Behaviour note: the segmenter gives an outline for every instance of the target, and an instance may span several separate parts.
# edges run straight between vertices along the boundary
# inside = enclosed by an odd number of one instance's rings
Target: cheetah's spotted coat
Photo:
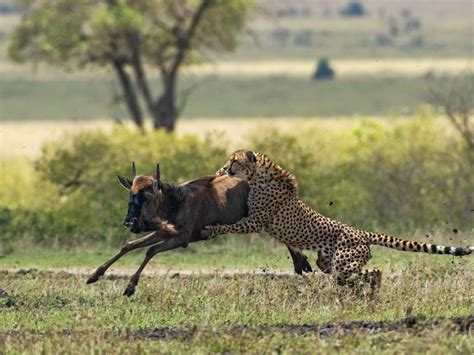
[[[318,252],[317,265],[323,272],[333,274],[340,285],[348,284],[352,286],[357,279],[369,283],[374,291],[381,285],[381,271],[377,269],[371,270],[362,270],[371,257],[370,245],[374,244],[407,251],[454,255],[458,256],[470,254],[474,248],[455,248],[404,240],[384,234],[359,230],[321,215],[306,205],[298,196],[297,185],[295,176],[274,163],[263,154],[240,149],[232,154],[227,162],[216,174],[221,175],[226,174],[248,180],[250,191],[248,197],[249,217],[247,221],[229,225],[206,226],[202,234],[210,238],[220,234],[235,233],[241,234],[254,233],[264,230],[277,239],[296,250],[314,250]]]

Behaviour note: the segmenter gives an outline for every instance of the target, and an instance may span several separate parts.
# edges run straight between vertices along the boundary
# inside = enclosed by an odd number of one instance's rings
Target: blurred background
[[[162,179],[178,183],[217,171],[234,148],[257,149],[297,175],[302,200],[324,214],[360,228],[400,234],[407,238],[462,245],[473,244],[474,180],[473,66],[474,42],[474,3],[470,0],[433,1],[352,0],[97,0],[0,0],[0,179],[0,264],[9,265],[33,260],[31,250],[40,250],[51,261],[48,251],[55,250],[55,259],[64,254],[64,264],[71,262],[71,253],[97,244],[93,255],[99,257],[132,236],[120,226],[127,207],[127,194],[116,181],[116,174],[130,175],[130,161],[135,160],[140,174],[152,174],[157,161],[161,163]],[[221,239],[181,252],[183,260],[193,253],[218,253],[224,249],[246,265],[278,265],[285,251],[267,237],[255,236],[248,238]],[[266,253],[265,261],[251,259],[253,254]],[[76,263],[87,262],[78,257]]]

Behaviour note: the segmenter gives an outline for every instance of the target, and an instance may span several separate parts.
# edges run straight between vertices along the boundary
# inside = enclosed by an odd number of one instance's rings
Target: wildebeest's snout
[[[140,233],[141,231],[140,224],[139,226],[139,221],[137,217],[133,217],[129,219],[127,218],[126,218],[123,223],[123,226],[128,229],[133,233]]]
[[[126,228],[131,228],[137,224],[138,223],[138,219],[135,217],[131,217],[133,218],[126,218],[123,223],[123,226]]]

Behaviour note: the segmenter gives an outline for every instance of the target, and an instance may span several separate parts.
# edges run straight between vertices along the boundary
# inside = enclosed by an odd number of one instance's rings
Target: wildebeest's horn
[[[136,162],[132,161],[132,175],[134,178],[137,174],[135,163]]]
[[[159,163],[157,163],[156,170],[156,180],[160,181],[160,168]]]

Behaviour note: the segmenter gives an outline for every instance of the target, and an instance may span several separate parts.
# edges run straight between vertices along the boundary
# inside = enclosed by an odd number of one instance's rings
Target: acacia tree
[[[18,62],[46,62],[69,69],[75,69],[93,65],[113,68],[123,91],[123,97],[131,117],[139,127],[143,127],[144,119],[142,104],[153,120],[154,127],[172,131],[179,113],[177,105],[177,80],[179,71],[182,66],[202,61],[208,51],[231,51],[236,47],[238,33],[244,28],[253,4],[248,0],[21,0],[24,10],[21,20],[10,38],[8,49],[9,57]],[[149,69],[157,69],[161,79],[159,89],[150,87]]]

